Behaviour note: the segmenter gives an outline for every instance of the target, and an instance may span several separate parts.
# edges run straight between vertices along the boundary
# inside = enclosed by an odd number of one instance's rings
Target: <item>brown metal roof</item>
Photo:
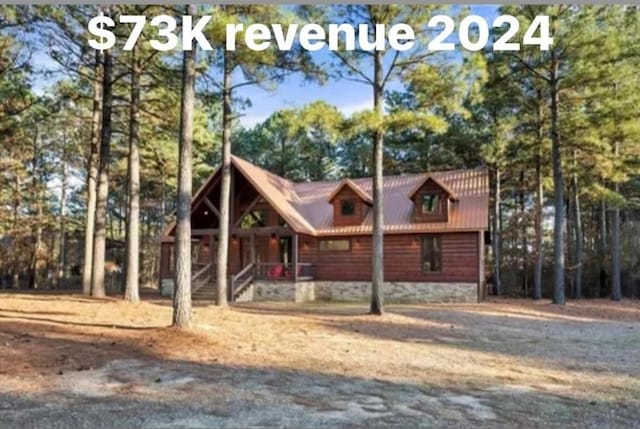
[[[383,182],[385,233],[404,233],[487,230],[489,197],[488,173],[486,169],[459,170],[384,177]],[[344,186],[346,182],[340,181],[294,183],[264,170],[240,158],[233,156],[233,165],[238,168],[291,227],[298,232],[317,236],[338,235],[369,234],[372,229],[372,209],[360,225],[333,227],[333,207],[328,201],[336,190]],[[408,196],[425,181],[431,177],[457,199],[451,202],[448,222],[416,223],[412,221],[414,204]],[[372,182],[370,178],[349,180],[365,195],[372,195]]]

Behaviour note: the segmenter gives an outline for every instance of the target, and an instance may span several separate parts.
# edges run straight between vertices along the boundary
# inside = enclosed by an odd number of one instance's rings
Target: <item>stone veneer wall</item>
[[[161,296],[170,297],[173,295],[174,284],[174,280],[170,278],[166,278],[161,280],[160,285],[160,292]]]
[[[366,301],[370,300],[371,282],[327,281],[307,281],[294,283],[290,282],[257,281],[251,286],[239,297],[238,302],[258,301],[275,301],[306,302],[318,300],[333,301]],[[384,297],[386,302],[411,303],[467,302],[477,302],[477,285],[473,283],[429,283],[407,282],[384,282]],[[174,284],[173,279],[162,279],[160,286],[161,296],[172,296]]]
[[[291,282],[271,281],[258,281],[253,283],[254,290],[253,297],[255,301],[281,301],[306,302],[315,300],[315,287],[314,282],[310,281],[300,282],[295,283]]]
[[[385,302],[412,303],[433,303],[456,302],[478,302],[477,283],[443,283],[397,282],[385,282],[383,291]],[[366,301],[370,299],[371,287],[371,282],[351,282],[315,281],[315,297],[320,300],[343,301]]]
[[[254,283],[254,301],[282,301],[305,302],[317,300],[336,301],[368,301],[370,297],[371,282],[324,281],[288,282],[261,282]],[[384,297],[387,302],[412,303],[467,302],[477,302],[477,285],[473,283],[429,283],[407,282],[385,282],[384,289]]]

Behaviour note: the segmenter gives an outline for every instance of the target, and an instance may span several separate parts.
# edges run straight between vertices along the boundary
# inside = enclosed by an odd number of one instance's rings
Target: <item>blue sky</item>
[[[373,104],[372,89],[366,85],[344,80],[333,80],[322,86],[316,84],[304,83],[300,77],[294,75],[271,92],[258,87],[245,87],[242,91],[238,91],[237,95],[251,99],[252,107],[246,109],[240,120],[243,125],[252,126],[262,121],[272,113],[283,108],[299,107],[317,100],[323,100],[328,103],[334,105],[345,114],[349,115],[354,112],[371,108]],[[474,5],[470,7],[472,13],[485,17],[490,24],[497,13],[498,5]]]
[[[346,115],[373,107],[372,91],[369,86],[351,81],[331,79],[323,85],[304,82],[300,76],[292,76],[273,90],[268,90],[255,86],[244,87],[237,91],[236,96],[251,99],[251,106],[244,110],[240,120],[244,126],[252,126],[262,121],[275,111],[285,108],[299,107],[317,100],[322,100],[335,106]],[[497,14],[498,5],[474,5],[470,7],[471,13],[483,16],[489,24]],[[31,58],[38,69],[48,69],[55,68],[56,64],[50,59],[46,53],[38,52]],[[323,62],[328,62],[331,54],[326,51],[314,53],[316,61]],[[50,85],[54,82],[45,78],[35,83],[36,92],[43,90],[45,85]],[[398,84],[391,83],[391,88],[397,88]]]

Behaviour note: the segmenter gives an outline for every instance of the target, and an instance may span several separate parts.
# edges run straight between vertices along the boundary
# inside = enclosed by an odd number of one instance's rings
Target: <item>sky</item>
[[[251,100],[251,106],[244,109],[240,118],[240,123],[246,127],[251,127],[263,121],[274,112],[286,108],[302,107],[307,104],[318,100],[322,100],[337,107],[344,115],[348,116],[355,112],[371,108],[373,104],[372,89],[368,86],[360,83],[344,80],[330,79],[323,85],[312,83],[304,82],[301,76],[294,75],[289,77],[274,90],[267,90],[257,86],[248,86],[238,89],[235,96]],[[497,14],[498,5],[474,5],[470,7],[472,13],[484,17],[490,25]],[[34,65],[40,69],[48,69],[55,68],[56,64],[43,52],[36,52],[32,58]],[[53,84],[56,78],[52,78],[34,82],[35,90],[39,92],[44,91],[46,87]],[[317,62],[329,62],[331,54],[327,50],[312,54]],[[400,89],[399,83],[392,82],[388,89]]]
[[[245,87],[242,91],[238,91],[237,95],[251,100],[252,106],[246,109],[240,120],[242,125],[249,127],[261,122],[274,112],[284,108],[300,107],[316,100],[322,100],[337,107],[342,113],[348,116],[355,112],[372,108],[373,104],[372,90],[368,86],[355,82],[343,80],[332,80],[323,85],[305,83],[299,76],[293,76],[272,91],[268,91],[256,86]],[[497,14],[498,5],[474,5],[470,7],[472,13],[482,16],[490,23]]]

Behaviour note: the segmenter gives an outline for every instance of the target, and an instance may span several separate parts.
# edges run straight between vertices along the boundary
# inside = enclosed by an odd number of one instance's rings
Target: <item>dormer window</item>
[[[347,199],[341,201],[341,215],[344,216],[353,216],[355,213],[355,209],[356,203],[354,199]]]
[[[436,194],[424,194],[422,197],[422,213],[427,214],[434,214],[440,212],[440,195]]]
[[[333,207],[333,226],[347,226],[358,225],[362,223],[368,211],[368,207],[371,207],[373,203],[372,198],[358,185],[349,179],[346,179],[338,184],[327,200]]]
[[[423,180],[418,183],[414,189],[408,196],[414,202],[413,222],[418,223],[444,222],[448,222],[451,209],[451,202],[455,202],[458,199],[448,186],[431,175],[427,175]]]

